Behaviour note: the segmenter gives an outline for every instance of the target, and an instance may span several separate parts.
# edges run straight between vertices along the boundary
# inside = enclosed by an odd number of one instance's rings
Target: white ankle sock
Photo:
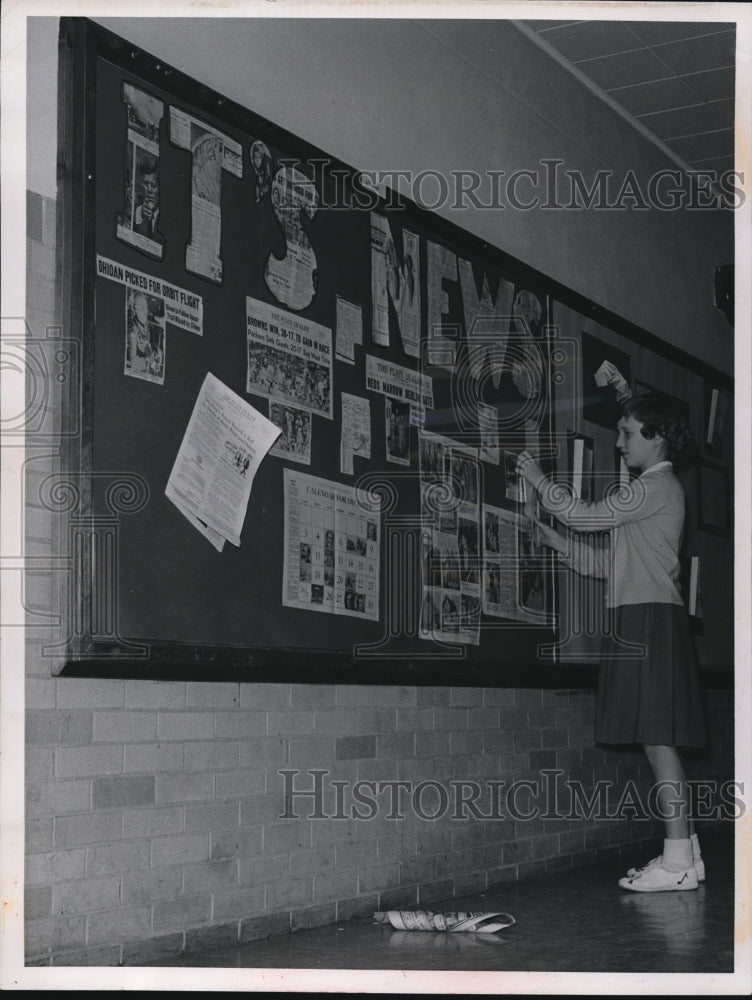
[[[692,851],[693,859],[696,860],[701,857],[701,853],[698,835],[695,833],[691,835],[690,839],[692,847]]]
[[[691,838],[685,839],[664,839],[663,856],[663,866],[670,870],[682,870],[693,865],[693,856]]]

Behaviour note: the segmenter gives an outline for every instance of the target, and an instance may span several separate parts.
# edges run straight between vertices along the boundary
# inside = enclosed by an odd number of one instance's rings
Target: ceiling
[[[625,114],[681,164],[697,170],[722,171],[733,168],[734,149],[735,27],[734,23],[651,21],[531,21],[522,22],[554,57],[586,79],[589,86]]]

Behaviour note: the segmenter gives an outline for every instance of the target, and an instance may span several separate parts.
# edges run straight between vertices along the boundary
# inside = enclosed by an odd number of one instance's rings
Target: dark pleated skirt
[[[706,742],[704,716],[696,660],[685,606],[670,604],[639,604],[619,607],[611,610],[610,633],[603,642],[596,703],[595,741],[612,744],[649,744],[694,747],[704,747]]]

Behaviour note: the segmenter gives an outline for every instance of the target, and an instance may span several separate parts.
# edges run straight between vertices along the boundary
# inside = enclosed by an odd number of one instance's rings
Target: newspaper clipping
[[[484,562],[483,597],[483,612],[491,616],[516,620],[521,618],[518,597],[518,576],[516,543],[519,515],[514,511],[484,503],[483,511],[484,525],[483,548]]]
[[[103,256],[97,254],[97,275],[163,300],[165,319],[167,323],[199,336],[203,336],[203,300],[201,296],[149,274],[138,271]]]
[[[477,401],[477,411],[481,442],[480,453],[481,460],[489,464],[498,466],[500,462],[500,452],[498,428],[498,414],[496,408]]]
[[[119,239],[160,260],[164,254],[164,238],[159,229],[160,214],[159,137],[160,126],[164,111],[163,103],[150,94],[124,81],[122,88],[122,98],[128,109],[128,126],[126,148],[124,211],[118,214],[116,221],[116,234]]]
[[[132,288],[126,292],[125,323],[126,328],[124,374],[161,385],[164,383],[165,369],[165,308],[163,299]]]
[[[479,524],[480,498],[480,468],[476,450],[461,447],[450,439],[421,430],[419,436],[422,536],[422,578],[423,588],[420,635],[423,639],[477,645],[480,640],[481,590],[481,570]]]
[[[427,359],[429,364],[453,371],[455,366],[457,346],[456,339],[459,331],[455,325],[444,323],[444,317],[447,312],[447,294],[444,288],[444,281],[458,282],[457,258],[455,254],[443,246],[427,240],[427,320],[428,342]]]
[[[410,428],[411,424],[410,413],[411,409],[410,404],[386,397],[384,401],[385,405],[385,419],[386,461],[408,467],[411,463],[410,446]]]
[[[282,433],[270,451],[270,455],[276,456],[307,465],[311,465],[311,412],[287,404],[269,400],[269,416],[271,421],[280,428]]]
[[[340,456],[340,470],[344,475],[354,475],[354,457],[371,458],[371,435],[370,402],[367,398],[355,396],[344,392],[341,395],[341,433]]]
[[[362,346],[363,341],[362,314],[361,307],[337,295],[336,330],[336,346],[335,350],[337,359],[350,364],[355,364],[355,355],[354,348],[356,344]]]
[[[227,170],[239,178],[243,177],[242,145],[178,108],[170,106],[170,138],[175,145],[192,153],[192,219],[191,238],[186,250],[186,269],[219,284],[222,280],[223,266],[219,255],[221,243],[221,193],[222,171]]]
[[[420,426],[422,422],[421,416],[426,408],[433,409],[434,403],[432,378],[416,371],[371,355],[366,356],[366,386],[368,390],[379,393],[397,401],[409,404],[411,412],[416,417],[410,421]]]
[[[510,330],[514,288],[512,283],[500,277],[495,299],[491,295],[487,274],[483,274],[481,290],[479,295],[472,265],[468,260],[458,258],[458,267],[462,296],[464,322],[467,333],[466,349],[470,376],[474,378],[480,378],[486,365],[495,389],[499,388],[505,361]]]
[[[536,545],[532,521],[525,515],[509,509],[483,504],[483,612],[490,616],[538,624],[547,623],[549,615],[547,577],[550,567],[543,549]]]
[[[301,171],[291,165],[280,165],[274,176],[271,187],[272,205],[278,224],[286,240],[286,255],[281,259],[271,254],[267,259],[264,276],[267,287],[277,301],[295,310],[302,310],[312,303],[316,293],[317,271],[317,258],[302,221],[302,213],[313,220],[318,208],[318,196],[313,182]]]
[[[332,330],[271,305],[247,296],[246,302],[248,366],[246,392],[290,404],[298,408],[332,419]]]
[[[419,281],[420,267],[420,252],[419,237],[406,229],[402,233],[402,259],[401,264],[391,233],[389,222],[386,217],[378,213],[371,213],[371,277],[372,299],[372,338],[375,344],[389,347],[389,301],[393,303],[401,336],[403,350],[407,355],[418,357],[420,352],[420,324],[421,318]]]

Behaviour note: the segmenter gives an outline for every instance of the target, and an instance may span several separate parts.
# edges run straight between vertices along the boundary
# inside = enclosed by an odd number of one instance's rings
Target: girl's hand
[[[568,553],[569,545],[567,537],[561,534],[555,529],[537,519],[534,519],[540,543],[563,554]]]
[[[595,382],[600,388],[608,384],[614,388],[618,402],[623,402],[631,397],[631,390],[626,380],[619,370],[612,362],[604,361],[603,363],[595,374]]]
[[[546,477],[539,463],[529,451],[523,451],[518,455],[517,462],[517,471],[531,486],[535,487]]]

